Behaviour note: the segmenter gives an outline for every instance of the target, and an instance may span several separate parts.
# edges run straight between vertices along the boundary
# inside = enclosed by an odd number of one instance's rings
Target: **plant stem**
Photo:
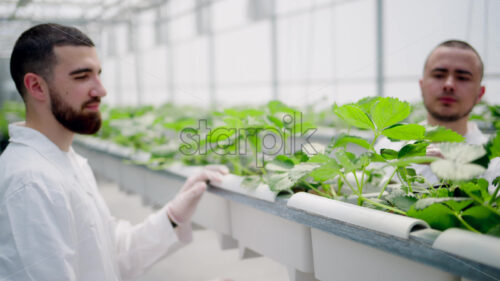
[[[352,173],[355,179],[359,194],[362,194],[362,190],[363,186],[361,185],[360,184],[358,178],[356,174],[356,171],[353,171]]]
[[[479,231],[474,228],[465,221],[460,214],[456,213],[454,213],[455,215],[458,219],[468,230],[478,233],[480,233]]]
[[[328,194],[320,191],[309,183],[307,181],[303,180],[301,182],[309,188],[315,191],[322,196],[328,198],[332,199],[332,197]]]
[[[334,198],[338,197],[338,195],[332,185],[328,185],[329,187],[329,189],[332,194]]]
[[[393,173],[392,173],[390,177],[385,184],[380,193],[378,197],[376,198],[380,199],[383,194],[384,193],[386,188],[396,173],[397,169],[395,168]]]
[[[371,199],[363,198],[363,200],[368,202],[373,205],[389,210],[402,215],[406,215],[406,212],[400,210],[396,208],[388,206],[384,204],[379,203],[372,200]]]
[[[500,183],[499,183],[496,188],[492,195],[491,199],[489,200],[488,205],[491,206],[495,200],[499,191],[500,187]]]
[[[354,194],[358,194],[355,190],[353,186],[348,182],[344,174],[343,173],[339,173],[339,174],[344,180],[344,181],[350,188]]]

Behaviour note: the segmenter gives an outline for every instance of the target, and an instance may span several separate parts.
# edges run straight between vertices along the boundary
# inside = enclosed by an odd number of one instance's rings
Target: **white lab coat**
[[[476,123],[472,122],[467,122],[467,132],[464,136],[466,143],[477,145],[485,145],[488,141],[488,137],[481,132],[478,127]],[[416,170],[416,173],[425,177],[426,181],[431,184],[438,184],[440,181],[430,168],[430,165],[419,165],[415,164],[411,166]],[[375,146],[375,150],[378,152],[383,148],[396,150],[400,150],[408,142],[397,141],[399,142],[391,142],[388,138],[384,138],[380,139]],[[490,163],[488,169],[483,176],[491,183],[491,182],[496,176],[500,176],[500,158],[494,158]],[[490,190],[491,192],[495,189],[490,183]],[[426,125],[425,120],[421,125]]]
[[[189,225],[182,225],[174,230],[167,218],[165,208],[151,215],[142,223],[134,226],[127,222],[118,220],[112,217],[98,190],[94,176],[86,160],[74,152],[72,148],[67,152],[62,151],[40,132],[26,127],[21,124],[11,124],[9,128],[10,144],[0,157],[0,280],[30,280],[51,281],[64,280],[93,281],[102,280],[110,281],[131,279],[139,275],[160,259],[190,240],[191,235]]]

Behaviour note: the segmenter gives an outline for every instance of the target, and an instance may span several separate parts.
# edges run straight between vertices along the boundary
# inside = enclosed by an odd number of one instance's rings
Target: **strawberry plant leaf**
[[[398,124],[383,130],[382,134],[391,139],[402,140],[419,140],[424,138],[425,131],[425,127],[417,124]]]
[[[381,149],[380,152],[380,154],[384,159],[389,160],[393,160],[398,158],[398,151],[397,151],[390,149]]]
[[[407,215],[414,218],[421,219],[425,221],[433,228],[439,230],[443,230],[454,227],[457,227],[461,225],[459,221],[455,216],[452,210],[446,206],[439,203],[432,204],[423,209],[417,209],[415,205],[418,204],[418,200],[417,203],[408,210]]]
[[[429,144],[430,143],[421,142],[423,143],[408,144],[402,147],[398,154],[398,158],[410,157],[417,156],[425,156],[426,154],[426,148]]]
[[[429,141],[432,142],[461,142],[465,141],[465,138],[456,132],[454,131],[441,126],[436,126],[438,127],[428,127],[426,130],[424,139]]]
[[[370,149],[371,145],[368,141],[362,138],[345,134],[342,134],[336,138],[332,139],[332,144],[331,142],[330,147],[334,148],[343,147],[350,143],[355,144],[366,149]]]
[[[314,170],[310,173],[310,175],[315,181],[324,182],[328,180],[332,179],[338,175],[339,173],[339,169],[331,166],[329,165],[324,165]]]
[[[363,98],[356,103],[359,107],[361,109],[367,114],[370,114],[370,111],[372,107],[380,98],[381,97],[366,97],[364,98]]]
[[[420,199],[416,202],[415,207],[416,210],[422,210],[437,203],[442,203],[450,201],[460,202],[461,201],[467,201],[469,205],[471,202],[470,198],[462,197],[448,197],[436,198],[428,197],[430,198],[426,198]],[[462,206],[459,204],[457,205],[453,203],[451,205],[454,207],[458,207]],[[450,209],[454,209],[451,206]]]
[[[393,166],[402,167],[407,166],[411,164],[416,164],[429,163],[435,161],[436,161],[437,157],[419,156],[413,156],[411,157],[405,157],[387,162],[388,167],[389,166]]]
[[[291,181],[288,176],[288,173],[281,173],[279,174],[274,174],[268,177],[268,184],[271,190],[275,192],[279,192],[289,190],[295,185],[295,182]]]
[[[411,111],[411,107],[408,102],[403,102],[398,99],[394,98],[387,97],[385,98],[381,98],[375,103],[373,105],[370,112],[373,122],[380,131],[401,121],[408,117]]]
[[[244,177],[243,182],[242,180],[241,186],[248,189],[256,189],[262,181],[260,176],[254,175],[250,175],[252,176],[248,176]]]
[[[495,237],[500,237],[500,224],[499,224],[495,226],[490,229],[487,233],[488,235],[497,236]]]
[[[364,129],[375,129],[374,125],[366,113],[356,105],[351,104],[347,104],[339,107],[335,107],[334,111],[337,116],[343,120],[349,125]]]
[[[463,219],[467,221],[471,226],[483,233],[487,233],[492,229],[500,224],[500,216],[496,213],[484,206],[473,206],[462,213]]]
[[[301,163],[296,165],[290,170],[288,174],[289,178],[292,182],[296,182],[298,181],[305,176],[309,174],[315,169],[319,167],[320,165],[315,163],[311,163],[305,162],[307,163]]]

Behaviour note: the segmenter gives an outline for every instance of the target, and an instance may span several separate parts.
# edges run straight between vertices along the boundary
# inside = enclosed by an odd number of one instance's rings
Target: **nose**
[[[102,83],[100,77],[96,77],[96,81],[95,85],[89,94],[93,97],[103,97],[107,95],[107,92]]]
[[[455,84],[455,80],[453,76],[452,75],[448,75],[445,80],[445,82],[443,86],[443,90],[447,92],[454,92]]]

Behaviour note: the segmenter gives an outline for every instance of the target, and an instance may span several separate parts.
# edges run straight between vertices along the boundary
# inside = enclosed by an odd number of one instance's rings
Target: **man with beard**
[[[130,279],[139,275],[160,259],[191,240],[190,219],[205,189],[207,181],[220,181],[227,171],[226,167],[211,167],[189,178],[177,196],[161,210],[149,216],[143,223],[133,226],[127,222],[114,219],[98,191],[94,176],[85,159],[73,151],[71,145],[75,134],[93,134],[99,130],[101,123],[99,105],[106,92],[100,80],[101,68],[93,42],[78,29],[54,24],[41,24],[26,30],[15,43],[11,58],[11,74],[26,107],[26,122],[9,125],[10,143],[0,158],[0,280],[115,280]]]
[[[438,45],[431,53],[428,57],[425,64],[423,76],[419,82],[425,107],[428,113],[427,120],[427,124],[432,125],[439,125],[455,131],[465,137],[468,143],[475,144],[484,144],[488,139],[480,132],[475,123],[468,121],[469,115],[473,108],[481,99],[485,92],[485,88],[481,83],[484,71],[484,65],[479,55],[475,49],[466,42],[455,40],[449,40]]]
[[[479,103],[485,92],[485,86],[481,85],[484,72],[484,65],[477,51],[469,43],[458,40],[447,40],[434,48],[427,58],[424,67],[423,76],[419,81],[424,105],[427,111],[427,118],[424,124],[434,126],[442,126],[452,130],[462,135],[467,143],[477,145],[483,145],[489,140],[479,129],[476,123],[468,121],[471,112],[475,105]],[[413,165],[417,173],[425,177],[429,183],[435,184],[440,181],[432,172],[429,165]],[[383,138],[376,145],[377,150],[384,148],[399,149],[405,144],[401,142],[390,142],[387,138]],[[497,176],[500,165],[499,159],[493,159],[485,176],[490,181]],[[431,156],[442,157],[438,148],[431,144],[427,148],[427,155]]]

